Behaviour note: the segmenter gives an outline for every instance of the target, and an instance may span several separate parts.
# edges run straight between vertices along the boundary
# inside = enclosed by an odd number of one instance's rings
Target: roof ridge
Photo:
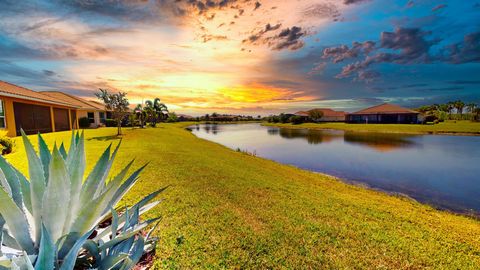
[[[60,91],[44,91],[42,92],[59,93],[74,99],[82,103],[95,109],[99,109],[95,107],[88,103],[89,101],[80,97],[75,96],[68,93],[67,93]]]

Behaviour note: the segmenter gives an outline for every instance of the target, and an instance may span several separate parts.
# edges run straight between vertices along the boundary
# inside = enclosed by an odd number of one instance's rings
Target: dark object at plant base
[[[0,144],[2,148],[1,151],[2,151],[1,154],[2,155],[10,154],[12,152],[14,144],[12,140],[10,138],[4,137],[0,137]]]

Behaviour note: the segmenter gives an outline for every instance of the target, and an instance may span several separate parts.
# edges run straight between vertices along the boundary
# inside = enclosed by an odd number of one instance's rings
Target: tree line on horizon
[[[418,108],[416,110],[423,114],[427,118],[431,121],[460,120],[465,120],[480,121],[480,107],[475,103],[466,103],[460,100],[452,101],[443,104],[439,104],[425,105]]]

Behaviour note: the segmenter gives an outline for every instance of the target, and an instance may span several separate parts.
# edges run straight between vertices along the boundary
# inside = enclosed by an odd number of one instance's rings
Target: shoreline
[[[303,171],[320,175],[320,176],[330,178],[345,184],[363,189],[382,193],[388,196],[397,197],[403,198],[425,206],[430,207],[436,210],[436,211],[445,212],[449,214],[471,218],[475,220],[480,221],[480,211],[469,211],[466,209],[460,209],[456,210],[452,207],[436,205],[419,200],[412,197],[405,193],[386,190],[381,188],[372,186],[367,183],[363,182],[340,177],[322,172],[311,170],[305,169],[291,164],[287,164],[259,156],[246,152],[240,152],[243,154],[269,161],[273,162],[282,166],[287,166],[295,168]],[[198,137],[189,129],[196,124],[184,126],[184,130],[188,131],[190,133],[198,139],[213,143],[232,151],[236,152],[234,148],[230,148],[220,143],[215,142],[210,140]],[[371,132],[369,131],[362,131],[365,132]]]
[[[296,125],[289,123],[272,123],[262,122],[261,125],[266,126],[282,128],[297,129],[324,130],[339,130],[351,132],[378,133],[402,134],[419,135],[428,135],[451,136],[470,136],[475,137],[480,136],[480,130],[471,132],[459,131],[436,131],[432,130],[420,131],[410,131],[390,129],[368,129],[363,127],[375,125],[375,127],[387,127],[391,124],[345,124],[352,126],[344,127],[336,127],[328,124],[334,124],[338,125],[340,123],[305,123],[309,125],[301,124]],[[354,129],[348,127],[359,127],[365,129]],[[320,125],[329,125],[323,127]],[[417,124],[421,126],[427,126],[423,125]],[[312,126],[317,125],[319,126]]]

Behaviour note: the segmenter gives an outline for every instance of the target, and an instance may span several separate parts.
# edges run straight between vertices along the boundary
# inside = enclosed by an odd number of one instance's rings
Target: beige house
[[[84,117],[88,118],[90,123],[90,127],[96,128],[97,127],[105,126],[106,122],[106,119],[111,118],[110,112],[106,110],[104,105],[98,102],[88,100],[68,94],[62,92],[54,91],[45,91],[41,94],[47,95],[58,100],[77,107],[76,114],[77,119],[84,118]]]

